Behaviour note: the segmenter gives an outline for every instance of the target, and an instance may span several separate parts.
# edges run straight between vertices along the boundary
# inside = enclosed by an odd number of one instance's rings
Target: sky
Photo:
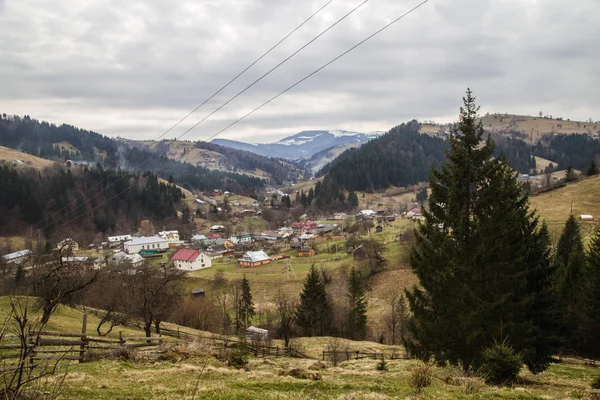
[[[448,122],[456,120],[464,91],[471,87],[483,113],[549,114],[571,119],[600,120],[600,0],[430,0],[426,4],[336,62],[217,137],[256,143],[271,142],[308,129],[341,129],[364,132],[383,131],[408,120]],[[58,124],[66,123],[110,136],[155,140],[329,0],[113,0],[0,0],[0,113],[24,115]],[[365,0],[333,0],[325,9],[240,78],[164,137],[203,141],[418,4],[420,0],[371,0],[290,60],[190,132],[184,132]]]

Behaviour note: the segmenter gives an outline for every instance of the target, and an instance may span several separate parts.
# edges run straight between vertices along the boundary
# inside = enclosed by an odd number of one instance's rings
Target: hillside
[[[283,160],[260,155],[250,152],[222,146],[213,143],[169,140],[155,141],[138,141],[119,138],[118,140],[130,147],[147,150],[153,153],[164,155],[170,159],[214,170],[240,173],[263,179],[270,179],[276,184],[282,184],[286,181],[293,181],[300,177],[301,172],[298,168]]]
[[[576,133],[593,135],[594,134],[600,134],[600,123],[565,120],[561,118],[540,117],[510,114],[487,114],[481,118],[485,130],[491,133],[498,133],[521,138],[530,144],[536,144],[544,135],[553,134],[576,134]],[[420,132],[426,134],[435,134],[441,132],[448,132],[450,128],[450,124],[433,124],[429,123],[421,125]]]
[[[128,148],[118,141],[99,134],[63,124],[59,126],[42,121],[38,121],[27,116],[8,116],[0,118],[0,146],[18,150],[38,157],[63,163],[67,160],[86,166],[96,165],[100,164],[103,168],[144,173],[149,171],[165,179],[172,178],[174,182],[189,189],[210,190],[215,188],[251,195],[264,186],[264,179],[230,172],[216,171],[188,163],[184,163],[140,149]]]
[[[1,146],[0,147],[0,165],[10,165],[18,169],[27,168],[34,168],[40,170],[53,165],[54,163],[53,161],[42,158]],[[23,163],[18,162],[22,161]]]
[[[546,221],[553,235],[553,239],[557,239],[563,227],[571,212],[577,217],[582,214],[590,214],[594,216],[595,222],[586,222],[580,221],[582,228],[582,232],[586,237],[590,234],[600,218],[600,203],[598,200],[600,197],[600,176],[595,176],[568,184],[564,187],[530,197],[531,209],[536,209],[541,218]]]

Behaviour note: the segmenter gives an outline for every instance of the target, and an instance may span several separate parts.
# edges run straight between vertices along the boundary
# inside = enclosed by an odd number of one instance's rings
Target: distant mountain
[[[297,134],[285,138],[275,143],[253,144],[224,139],[216,139],[210,142],[218,145],[251,152],[266,156],[296,160],[311,157],[317,153],[330,148],[352,144],[360,145],[380,136],[384,132],[363,133],[339,130],[317,130],[313,131],[303,131]]]

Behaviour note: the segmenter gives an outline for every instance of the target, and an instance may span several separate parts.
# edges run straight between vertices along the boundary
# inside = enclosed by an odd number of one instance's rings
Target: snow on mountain
[[[364,133],[341,130],[325,130],[303,131],[291,136],[282,139],[274,143],[256,144],[252,144],[224,139],[214,139],[212,143],[247,151],[253,152],[261,155],[296,160],[310,157],[326,149],[342,146],[353,145],[353,147],[360,145],[383,134],[383,132],[378,132]]]

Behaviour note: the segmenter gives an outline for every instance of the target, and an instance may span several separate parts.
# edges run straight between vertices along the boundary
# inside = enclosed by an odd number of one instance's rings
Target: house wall
[[[194,262],[179,260],[174,260],[174,264],[177,269],[188,271],[192,271],[211,267],[212,265],[211,258],[201,253]]]
[[[169,244],[167,240],[163,242],[156,243],[150,244],[124,244],[124,251],[130,254],[137,253],[142,250],[152,250],[169,249]]]

